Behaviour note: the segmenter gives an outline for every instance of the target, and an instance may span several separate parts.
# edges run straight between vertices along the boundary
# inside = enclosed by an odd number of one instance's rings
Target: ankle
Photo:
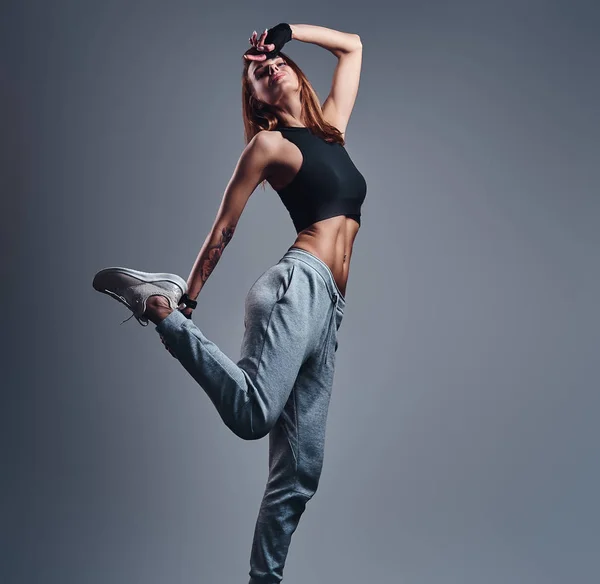
[[[169,302],[166,297],[159,295],[151,295],[146,302],[146,309],[144,314],[149,320],[155,324],[157,324],[174,311],[170,306]]]
[[[154,309],[163,308],[171,308],[168,299],[164,296],[160,294],[156,294],[148,297],[146,303],[147,307]]]

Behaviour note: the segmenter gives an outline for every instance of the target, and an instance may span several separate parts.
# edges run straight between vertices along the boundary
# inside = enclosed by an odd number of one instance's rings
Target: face
[[[285,92],[294,91],[298,89],[298,79],[296,74],[283,57],[277,56],[276,58],[260,61],[253,61],[250,66],[248,72],[254,91],[256,98],[263,102],[270,104],[276,103]]]

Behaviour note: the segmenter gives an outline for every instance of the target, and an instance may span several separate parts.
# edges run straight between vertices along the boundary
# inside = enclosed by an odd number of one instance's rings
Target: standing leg
[[[310,301],[315,305],[319,305],[320,321],[330,326],[321,327],[317,344],[301,368],[289,398],[279,419],[269,434],[269,475],[255,528],[250,561],[250,584],[278,584],[283,579],[283,571],[292,537],[308,502],[317,490],[324,460],[325,432],[333,380],[335,355],[336,333],[339,320],[336,310],[325,290],[316,286],[316,296]]]

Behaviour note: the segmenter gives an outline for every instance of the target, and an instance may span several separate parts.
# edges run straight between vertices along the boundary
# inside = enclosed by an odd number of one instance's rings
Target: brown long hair
[[[314,134],[319,136],[327,142],[345,144],[341,132],[334,126],[324,119],[318,96],[306,76],[295,62],[282,51],[277,54],[282,57],[297,75],[299,82],[299,92],[303,117],[306,121],[306,125]],[[258,101],[254,95],[248,72],[251,61],[242,57],[244,64],[242,76],[242,113],[244,128],[244,137],[246,146],[255,135],[264,130],[270,131],[276,129],[279,124],[279,120],[276,114],[276,109],[267,104]],[[257,54],[252,47],[246,53]],[[261,183],[264,190],[266,180]]]

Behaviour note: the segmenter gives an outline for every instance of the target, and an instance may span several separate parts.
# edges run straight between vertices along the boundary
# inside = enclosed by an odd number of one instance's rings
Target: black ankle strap
[[[184,293],[181,298],[179,302],[179,303],[183,303],[188,307],[192,307],[190,308],[194,309],[197,307],[197,301],[194,300],[188,297],[187,293]]]

